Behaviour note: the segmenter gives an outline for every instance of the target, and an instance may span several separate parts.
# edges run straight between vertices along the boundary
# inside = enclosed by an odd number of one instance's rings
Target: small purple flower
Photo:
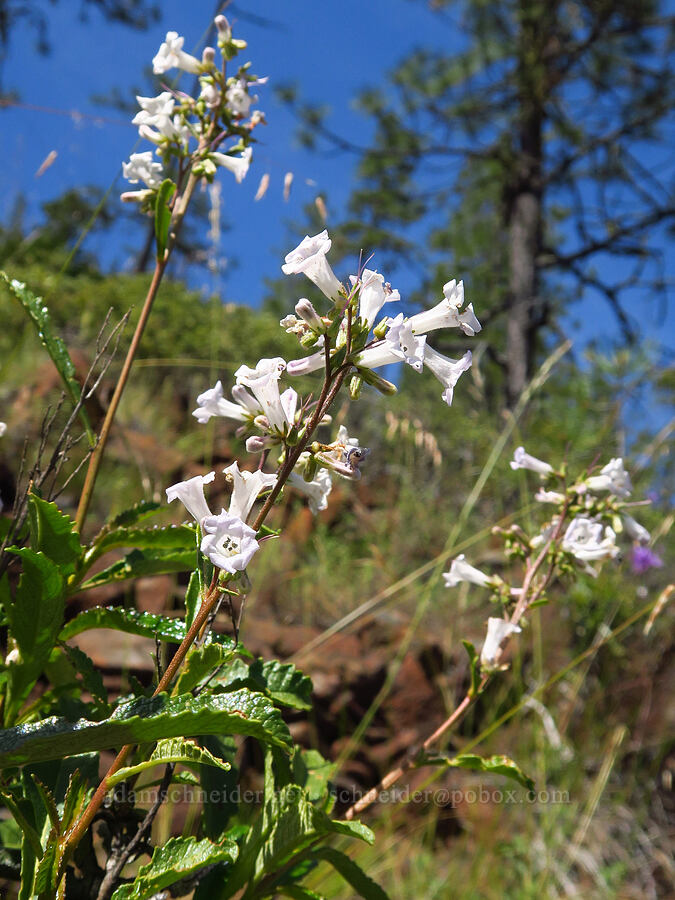
[[[662,567],[663,563],[662,559],[654,553],[652,549],[647,546],[639,545],[634,545],[631,554],[630,561],[632,572],[641,576],[651,568],[657,568]]]

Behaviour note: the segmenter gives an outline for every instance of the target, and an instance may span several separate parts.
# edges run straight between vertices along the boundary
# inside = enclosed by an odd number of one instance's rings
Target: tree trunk
[[[545,41],[548,13],[530,0],[521,0],[519,65],[516,77],[520,86],[518,130],[514,143],[515,156],[506,208],[509,256],[509,286],[506,333],[506,392],[508,406],[513,408],[533,371],[536,330],[534,323],[539,291],[537,261],[542,243],[542,134],[544,115],[543,86],[545,82],[545,72],[541,56],[532,50]]]

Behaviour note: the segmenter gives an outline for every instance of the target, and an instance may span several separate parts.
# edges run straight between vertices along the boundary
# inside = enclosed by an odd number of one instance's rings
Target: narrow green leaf
[[[196,554],[194,548],[187,551],[170,550],[164,551],[150,551],[134,550],[81,584],[73,586],[72,592],[77,593],[109,583],[115,583],[127,580],[151,575],[185,571],[194,568]]]
[[[147,865],[141,866],[133,883],[122,886],[115,891],[112,900],[145,900],[167,887],[197,872],[205,867],[224,862],[234,863],[239,852],[237,845],[231,840],[216,844],[207,839],[198,840],[194,837],[175,837],[170,839],[162,846],[155,847],[151,861]]]
[[[533,779],[526,775],[511,758],[501,755],[496,755],[486,758],[473,754],[461,754],[455,757],[451,757],[440,754],[422,754],[416,762],[416,766],[437,765],[451,767],[502,775],[517,782],[530,791],[536,787]]]
[[[94,540],[84,559],[87,567],[106,552],[114,548],[127,547],[143,550],[176,550],[194,553],[195,543],[195,528],[187,525],[172,525],[168,526],[157,526],[150,528],[126,527],[120,527],[100,533]]]
[[[127,744],[161,740],[165,738],[206,734],[234,734],[245,735],[288,749],[292,743],[288,729],[279,712],[264,695],[244,689],[233,693],[195,697],[188,695],[170,698],[165,693],[153,698],[139,698],[120,705],[112,716],[100,723],[82,719],[72,722],[56,717],[49,717],[40,722],[28,724],[0,732],[0,767],[66,757],[74,753],[83,753]]]
[[[33,888],[34,894],[39,897],[46,896],[53,896],[53,892],[55,888],[56,876],[60,859],[58,838],[54,836],[48,843],[45,851],[37,866]]]
[[[380,886],[375,882],[347,855],[331,847],[320,847],[313,850],[313,855],[330,863],[343,878],[364,900],[388,900],[388,896]]]
[[[81,544],[75,523],[70,517],[59,510],[55,503],[46,501],[30,492],[27,498],[31,548],[36,551],[41,551],[51,560],[58,565],[62,575],[66,576],[74,572],[81,557],[84,553],[84,548]]]
[[[461,640],[469,657],[470,673],[471,684],[468,692],[470,697],[474,697],[478,692],[480,681],[480,664],[478,655],[474,645],[469,640]]]
[[[163,260],[166,248],[172,213],[168,205],[176,189],[176,185],[169,179],[165,179],[160,186],[156,194],[155,217],[155,232],[157,252],[157,261]]]
[[[180,763],[186,766],[199,769],[199,765],[207,765],[229,771],[230,763],[216,757],[207,750],[191,741],[187,741],[180,738],[172,738],[158,743],[150,758],[134,766],[126,767],[118,771],[115,775],[108,779],[109,787],[154,766],[172,763]]]
[[[4,280],[9,290],[22,306],[35,326],[39,338],[53,362],[62,380],[73,406],[77,404],[81,395],[80,385],[75,376],[75,369],[65,344],[61,338],[54,333],[48,309],[41,299],[28,290],[25,284],[15,279],[11,279],[4,271],[0,271],[0,279]],[[90,445],[94,447],[96,439],[84,407],[79,410],[79,415],[87,434]]]
[[[192,573],[184,599],[186,610],[186,624],[189,629],[198,611],[201,602],[200,583],[200,572],[197,570]]]
[[[57,834],[61,834],[61,822],[55,800],[53,795],[47,786],[41,781],[33,775],[29,775],[31,778],[40,796],[53,828]]]
[[[188,628],[183,620],[119,607],[97,607],[81,613],[64,626],[59,635],[60,641],[66,641],[83,632],[94,629],[111,629],[172,643],[180,644],[188,632]],[[234,650],[234,640],[228,636],[211,632],[211,641],[229,649]],[[246,652],[240,645],[236,648],[239,653]]]
[[[63,643],[62,648],[77,673],[81,676],[83,686],[101,706],[109,712],[108,696],[104,684],[102,674],[88,655],[78,647]]]
[[[49,657],[63,622],[64,600],[64,581],[56,565],[41,552],[37,552],[29,548],[9,548],[10,552],[22,557],[23,571],[19,580],[14,603],[7,609],[11,634],[15,641],[21,658],[8,667],[9,695],[6,701],[5,722],[9,724],[32,688]]]
[[[4,792],[0,792],[0,797],[10,812],[14,820],[20,828],[27,842],[36,856],[41,856],[43,851],[39,836],[36,830],[24,815],[20,807],[15,801],[10,794]]]
[[[143,520],[157,514],[163,508],[160,503],[153,501],[141,501],[131,507],[124,510],[111,519],[102,531],[106,531],[118,527],[128,527],[134,525]]]

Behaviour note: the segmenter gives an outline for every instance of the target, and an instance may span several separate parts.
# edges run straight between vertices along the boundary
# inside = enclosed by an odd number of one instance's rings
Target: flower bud
[[[218,31],[218,35],[219,41],[223,41],[227,42],[231,40],[232,33],[231,28],[227,19],[223,14],[215,16],[214,23]]]
[[[205,47],[202,54],[202,65],[206,67],[212,67],[215,63],[215,49],[211,47]]]
[[[251,453],[257,453],[262,452],[265,448],[265,442],[262,436],[255,435],[248,438],[246,442],[246,450]]]
[[[370,369],[359,369],[359,373],[365,382],[373,386],[381,393],[387,395],[392,395],[397,393],[397,386],[383,378]]]
[[[376,339],[380,340],[384,338],[388,329],[389,325],[387,319],[382,319],[378,324],[373,331],[373,335]]]
[[[318,461],[314,456],[310,456],[305,465],[303,472],[303,480],[309,483],[313,481],[315,477],[319,467]]]
[[[362,388],[363,382],[363,377],[359,374],[352,376],[350,380],[349,391],[350,399],[354,400],[358,400],[360,396]]]
[[[318,333],[325,332],[325,324],[315,309],[313,305],[308,299],[302,298],[296,303],[295,310],[297,316],[304,320],[311,329]]]

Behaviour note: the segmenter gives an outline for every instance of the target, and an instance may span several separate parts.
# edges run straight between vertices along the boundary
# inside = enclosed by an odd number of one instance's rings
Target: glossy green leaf
[[[234,660],[224,668],[213,683],[229,690],[244,686],[264,692],[279,704],[298,709],[311,709],[312,680],[290,663],[285,663],[275,660],[265,662],[261,659],[257,659],[249,667],[239,660]]]
[[[200,572],[197,570],[192,573],[186,592],[184,600],[186,611],[186,624],[189,629],[199,609],[201,599],[200,588]]]
[[[65,576],[74,572],[81,557],[84,553],[84,548],[81,544],[75,523],[70,517],[59,510],[55,503],[46,501],[29,492],[27,499],[28,516],[31,549],[42,552],[59,567],[61,574]]]
[[[83,686],[101,706],[105,710],[109,713],[108,695],[104,685],[102,674],[88,655],[78,647],[62,643],[62,648],[76,672],[81,676]]]
[[[187,571],[194,568],[196,554],[194,548],[188,550],[144,551],[135,549],[116,562],[96,574],[83,583],[73,587],[73,592],[79,592],[110,583],[115,583],[146,576],[176,572]]]
[[[101,532],[102,533],[117,527],[130,527],[158,513],[163,508],[160,503],[153,501],[141,501],[131,507],[124,510],[111,519]]]
[[[86,553],[85,564],[89,567],[97,559],[106,552],[114,548],[129,547],[141,550],[175,550],[195,553],[195,529],[187,525],[172,525],[168,526],[157,526],[150,528],[126,527],[120,527],[102,532],[95,539],[90,550]]]
[[[65,641],[83,632],[93,629],[111,629],[172,643],[180,644],[187,634],[188,628],[183,620],[121,607],[97,607],[83,612],[67,623],[60,632],[59,639]],[[210,641],[230,649],[234,649],[234,640],[228,636],[210,632]],[[243,653],[243,648],[239,645],[237,651]]]
[[[22,306],[35,326],[39,338],[53,362],[64,384],[68,396],[74,406],[78,403],[81,395],[80,385],[75,375],[75,368],[64,342],[53,330],[49,311],[41,299],[28,290],[25,284],[15,279],[11,279],[4,271],[0,271],[0,279],[4,280],[9,290]],[[95,445],[95,436],[84,407],[78,412],[91,446]]]
[[[310,802],[305,791],[297,785],[288,785],[267,797],[262,812],[244,840],[239,858],[222,890],[215,895],[220,900],[233,896],[247,884],[250,894],[265,876],[278,874],[300,853],[312,844],[320,835],[341,834],[360,838],[372,844],[375,837],[369,829],[357,822],[344,822],[331,820],[329,816]]]
[[[421,766],[432,765],[437,765],[464,769],[492,774],[502,775],[520,784],[528,790],[534,790],[535,784],[533,780],[523,772],[520,768],[511,758],[501,755],[496,755],[486,758],[473,754],[461,754],[455,757],[451,757],[440,754],[422,754],[417,761],[417,765]]]
[[[64,601],[64,581],[56,565],[42,553],[28,548],[10,548],[10,552],[22,557],[23,569],[18,585],[14,602],[7,609],[11,634],[15,640],[21,659],[8,667],[9,693],[5,708],[5,723],[10,724],[41,672],[49,657],[63,623]]]
[[[165,179],[159,187],[156,195],[155,212],[155,231],[157,254],[158,261],[162,260],[165,253],[172,214],[168,204],[176,190],[176,185],[169,179]]]
[[[224,862],[234,862],[238,855],[238,846],[232,841],[214,843],[207,839],[198,840],[194,837],[175,837],[169,839],[164,845],[155,847],[151,861],[140,868],[133,883],[122,886],[115,891],[112,900],[145,900],[175,883],[199,871],[205,867]]]
[[[166,740],[159,741],[150,758],[136,765],[123,768],[108,780],[108,785],[112,786],[117,783],[157,765],[165,765],[171,763],[180,763],[186,766],[197,768],[202,765],[207,765],[229,771],[230,763],[216,757],[207,750],[193,742],[178,738],[173,738]]]
[[[288,749],[291,744],[290,734],[277,709],[263,695],[244,689],[236,692],[214,696],[209,695],[197,697],[186,695],[170,698],[165,693],[153,698],[140,698],[120,705],[112,716],[100,723],[83,719],[73,722],[52,716],[39,722],[20,726],[0,732],[0,767],[52,759],[60,759],[69,755],[116,747],[129,743],[156,741],[166,738],[207,734],[234,734],[245,735]]]

